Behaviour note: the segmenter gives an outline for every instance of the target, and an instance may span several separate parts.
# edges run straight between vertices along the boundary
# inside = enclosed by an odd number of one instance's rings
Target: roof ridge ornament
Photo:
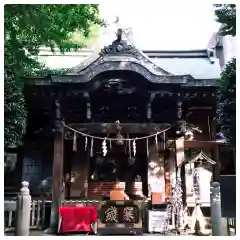
[[[106,54],[130,54],[136,56],[134,57],[138,57],[137,55],[138,51],[135,47],[127,43],[127,41],[122,39],[123,30],[122,28],[118,28],[117,33],[116,32],[117,38],[110,45],[106,46],[101,50],[100,55],[102,56]]]

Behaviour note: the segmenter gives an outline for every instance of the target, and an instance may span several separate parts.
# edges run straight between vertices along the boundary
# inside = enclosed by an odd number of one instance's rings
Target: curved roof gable
[[[143,52],[139,50],[133,45],[122,39],[122,29],[118,29],[118,34],[117,39],[113,41],[110,45],[106,46],[99,52],[95,52],[86,60],[70,70],[69,75],[79,73],[84,70],[88,67],[90,67],[95,63],[112,62],[112,63],[116,62],[121,63],[125,63],[130,62],[134,64],[140,65],[145,68],[153,74],[155,75],[164,76],[172,75],[171,73],[163,69],[155,63],[149,58]]]

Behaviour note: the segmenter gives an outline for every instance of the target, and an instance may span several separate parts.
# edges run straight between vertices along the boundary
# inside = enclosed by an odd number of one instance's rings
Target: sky
[[[124,27],[132,27],[134,44],[139,48],[143,50],[151,50],[202,49],[206,48],[208,42],[213,32],[217,31],[219,24],[215,22],[215,18],[211,2],[191,1],[187,2],[181,1],[177,2],[172,0],[155,2],[151,2],[151,4],[147,4],[147,1],[142,2],[129,0],[128,4],[119,4],[114,1],[111,1],[100,3],[100,15],[110,23],[118,16],[120,20],[119,23]],[[105,33],[101,37],[101,45],[108,45],[115,37],[113,29],[109,28],[102,31]]]

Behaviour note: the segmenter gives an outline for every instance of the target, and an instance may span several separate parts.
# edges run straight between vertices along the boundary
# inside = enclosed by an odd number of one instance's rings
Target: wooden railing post
[[[30,222],[31,202],[31,198],[29,190],[29,183],[24,181],[23,183],[22,181],[22,187],[20,190],[20,192],[17,199],[17,206],[16,210],[17,214],[16,224],[15,233],[16,236],[29,236],[30,228]]]

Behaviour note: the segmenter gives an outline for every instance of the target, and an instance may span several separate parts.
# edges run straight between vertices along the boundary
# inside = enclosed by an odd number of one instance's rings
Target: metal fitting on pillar
[[[184,136],[187,131],[186,126],[186,121],[180,120],[178,122],[177,120],[176,129],[177,127],[176,134],[179,136]]]

